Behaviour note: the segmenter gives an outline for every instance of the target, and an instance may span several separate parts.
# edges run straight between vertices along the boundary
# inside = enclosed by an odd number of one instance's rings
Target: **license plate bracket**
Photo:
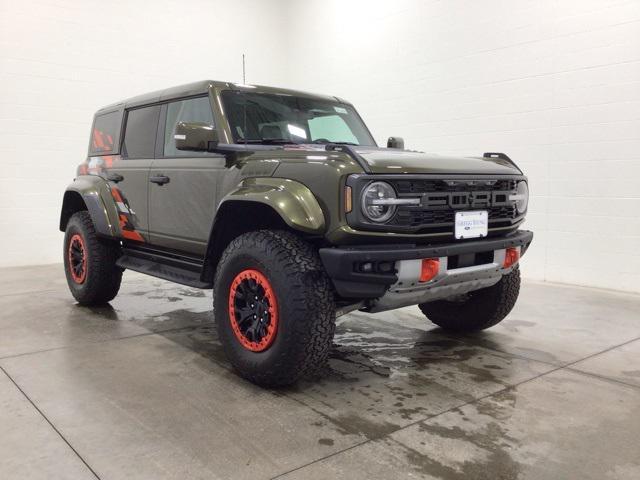
[[[477,238],[486,237],[488,233],[488,211],[484,210],[482,211],[461,211],[455,213],[455,238],[458,239]]]

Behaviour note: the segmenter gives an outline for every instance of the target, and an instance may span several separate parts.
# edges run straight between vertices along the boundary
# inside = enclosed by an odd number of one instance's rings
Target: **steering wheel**
[[[313,144],[319,143],[317,144],[327,143],[331,143],[331,141],[325,138],[319,138],[312,141]]]

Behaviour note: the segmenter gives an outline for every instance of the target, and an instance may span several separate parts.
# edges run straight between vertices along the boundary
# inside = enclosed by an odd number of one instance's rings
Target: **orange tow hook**
[[[507,248],[505,252],[505,260],[504,258],[503,268],[508,268],[512,266],[518,262],[520,257],[520,253],[518,248],[511,247],[513,248]]]
[[[431,258],[427,259],[423,259],[421,266],[421,272],[419,280],[421,282],[427,282],[433,279],[438,274],[439,270],[440,263],[438,258]]]

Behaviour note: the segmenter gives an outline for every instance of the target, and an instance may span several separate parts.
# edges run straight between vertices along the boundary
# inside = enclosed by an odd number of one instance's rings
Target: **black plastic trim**
[[[332,279],[337,292],[341,296],[351,298],[375,298],[385,291],[387,287],[397,281],[396,273],[361,273],[355,271],[354,264],[365,262],[394,261],[440,257],[496,250],[512,247],[521,246],[523,254],[533,240],[533,231],[520,230],[504,237],[479,240],[471,240],[427,246],[408,245],[339,247],[319,249],[319,253],[327,274]]]
[[[512,165],[522,173],[524,173],[522,171],[519,167],[509,156],[504,153],[500,152],[486,152],[483,154],[483,158],[499,158],[508,162]]]
[[[200,278],[203,265],[203,258],[189,256],[170,251],[166,251],[143,246],[124,246],[123,254],[117,261],[118,266],[160,278],[196,288],[209,289],[213,286],[211,282],[203,282]]]
[[[107,221],[104,207],[101,202],[98,195],[91,195],[87,194],[82,196],[95,228],[97,234],[108,237],[112,237],[112,234],[110,226]]]
[[[351,145],[329,143],[325,145],[325,150],[330,151],[340,151],[345,153],[348,155],[358,163],[365,173],[372,173],[370,166],[366,160],[360,155],[357,152]]]

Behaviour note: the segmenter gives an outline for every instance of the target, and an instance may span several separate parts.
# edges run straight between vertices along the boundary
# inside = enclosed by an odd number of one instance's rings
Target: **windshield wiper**
[[[246,140],[242,139],[238,139],[237,144],[259,144],[272,145],[276,144],[280,145],[289,144],[298,144],[298,142],[295,142],[289,139],[279,138],[272,139],[250,139]]]
[[[343,145],[360,146],[358,145],[360,144],[351,142],[343,141],[320,141],[316,140],[311,143],[316,144],[332,144]]]

